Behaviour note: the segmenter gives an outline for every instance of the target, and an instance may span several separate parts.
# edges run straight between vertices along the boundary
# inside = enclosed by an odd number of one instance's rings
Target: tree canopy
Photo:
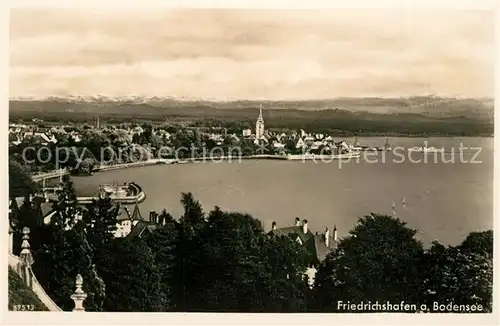
[[[22,197],[34,193],[36,188],[35,184],[32,179],[29,170],[24,167],[19,163],[13,160],[9,160],[9,198]]]
[[[337,311],[337,301],[361,302],[367,298],[373,301],[384,301],[399,302],[403,300],[407,302],[419,302],[419,265],[423,257],[424,252],[422,244],[414,238],[416,231],[407,227],[404,222],[385,215],[379,215],[372,214],[359,219],[358,224],[349,232],[349,236],[341,240],[337,250],[328,255],[325,261],[319,266],[315,282],[316,309],[327,311]]]
[[[371,214],[360,218],[349,234],[338,242],[337,248],[330,252],[318,267],[312,290],[305,275],[308,266],[308,255],[305,248],[288,236],[271,236],[265,232],[261,222],[249,214],[238,212],[227,212],[216,206],[207,213],[191,193],[183,193],[180,200],[185,211],[176,219],[165,210],[159,214],[153,225],[144,221],[137,222],[149,227],[139,236],[114,237],[117,221],[118,208],[107,198],[101,198],[84,207],[77,205],[75,191],[70,178],[65,176],[62,188],[53,204],[56,213],[48,225],[33,224],[34,271],[45,290],[63,310],[72,310],[73,303],[70,297],[74,290],[75,277],[79,273],[84,277],[84,290],[88,295],[84,305],[88,311],[274,312],[344,312],[338,309],[338,302],[389,301],[432,305],[433,302],[463,304],[481,304],[486,311],[491,311],[493,267],[493,231],[472,232],[458,246],[445,246],[435,241],[427,250],[416,238],[416,231],[400,220],[387,215]],[[22,215],[33,214],[28,207],[18,211]]]

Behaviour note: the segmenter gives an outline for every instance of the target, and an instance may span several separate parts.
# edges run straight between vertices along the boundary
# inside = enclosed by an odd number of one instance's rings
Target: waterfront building
[[[297,148],[295,149],[304,148],[306,147],[306,145],[303,139],[301,138],[299,138],[297,142],[295,147]]]
[[[262,104],[260,107],[260,111],[256,124],[256,128],[255,135],[256,133],[256,138],[259,139],[264,135],[264,121],[262,111]]]
[[[286,145],[278,141],[274,141],[273,144],[273,148],[278,149],[284,149],[285,146]]]
[[[265,136],[266,135],[261,135],[260,137],[256,137],[253,142],[256,145],[261,146],[266,145],[270,142],[269,141]]]
[[[245,137],[250,137],[252,132],[253,131],[249,128],[245,129],[244,129],[242,133],[242,136]]]

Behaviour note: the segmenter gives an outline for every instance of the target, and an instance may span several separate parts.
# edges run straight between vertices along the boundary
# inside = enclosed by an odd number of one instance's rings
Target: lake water
[[[444,158],[449,161],[454,150],[455,163],[443,163],[440,154],[436,163],[434,154],[412,153],[413,162],[420,159],[420,163],[410,162],[406,153],[405,162],[399,163],[402,157],[386,152],[377,156],[369,155],[371,163],[362,158],[358,161],[322,163],[294,161],[246,160],[241,162],[203,163],[193,163],[176,165],[158,165],[97,173],[90,177],[77,177],[73,178],[78,195],[94,195],[101,183],[120,183],[134,181],[142,186],[148,196],[141,206],[142,216],[147,217],[150,210],[160,211],[165,208],[175,216],[180,216],[182,211],[180,200],[181,192],[192,192],[207,212],[217,205],[224,210],[246,212],[261,220],[267,230],[274,219],[279,227],[292,225],[296,216],[308,219],[310,230],[322,232],[327,225],[331,230],[335,224],[341,238],[355,225],[357,218],[371,212],[392,214],[392,203],[396,204],[396,215],[411,227],[419,230],[419,238],[426,243],[436,239],[445,244],[459,244],[470,231],[493,229],[493,138],[389,138],[390,146],[422,146],[425,140],[429,146],[446,147]],[[361,145],[383,146],[385,138],[358,138]],[[469,163],[478,150],[474,149],[463,150],[461,162],[459,148],[461,143],[466,147],[482,147],[481,153],[474,159],[482,163]],[[404,196],[406,207],[401,204]],[[423,161],[427,154],[427,164]]]

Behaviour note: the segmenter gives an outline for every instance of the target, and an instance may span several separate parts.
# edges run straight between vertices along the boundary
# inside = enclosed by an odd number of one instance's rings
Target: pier
[[[41,182],[39,181],[45,182],[45,180],[49,179],[58,178],[62,178],[62,176],[70,174],[68,173],[70,172],[66,169],[61,169],[57,170],[48,172],[36,173],[31,175],[34,182]]]
[[[121,192],[107,192],[102,190],[107,187],[114,187],[109,185],[104,185],[101,189],[101,193],[96,196],[77,196],[77,203],[82,205],[89,204],[103,196],[107,195],[113,202],[124,204],[132,204],[139,203],[143,202],[146,198],[146,194],[138,184],[132,182],[128,184],[127,183],[126,187],[132,189],[133,195],[127,195]],[[53,187],[51,188],[45,188],[43,193],[43,197],[49,200],[57,200],[57,191],[60,190],[60,187]]]

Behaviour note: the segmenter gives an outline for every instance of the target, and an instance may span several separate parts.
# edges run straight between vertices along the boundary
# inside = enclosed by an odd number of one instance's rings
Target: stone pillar
[[[72,310],[75,312],[84,312],[85,308],[83,307],[83,303],[87,296],[87,294],[82,290],[83,280],[82,276],[79,273],[76,278],[76,289],[74,293],[71,297],[71,298],[75,303],[75,308]]]

